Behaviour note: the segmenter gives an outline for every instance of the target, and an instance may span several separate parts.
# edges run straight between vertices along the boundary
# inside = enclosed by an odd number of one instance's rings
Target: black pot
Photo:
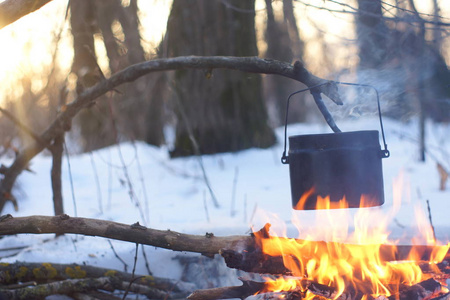
[[[379,206],[384,203],[384,194],[381,158],[386,157],[380,147],[378,131],[357,131],[326,134],[300,135],[289,137],[289,161],[292,202],[293,208],[307,210],[317,209],[316,204],[318,196],[323,198],[328,197],[331,203],[331,208],[338,208],[335,204],[345,197],[349,207],[355,208],[360,207]],[[364,197],[364,203],[360,202]]]
[[[385,150],[381,149],[379,141],[379,132],[374,130],[368,131],[340,132],[325,107],[321,109],[327,122],[335,133],[325,134],[299,135],[289,137],[289,152],[286,156],[287,124],[290,98],[294,95],[312,89],[312,94],[318,106],[324,106],[317,87],[330,83],[326,82],[311,88],[307,88],[293,93],[287,98],[286,115],[284,133],[284,149],[281,161],[285,164],[289,164],[292,201],[293,208],[299,210],[307,210],[331,208],[345,208],[339,203],[345,199],[348,208],[353,208],[379,206],[384,203],[384,193],[382,167],[381,159],[389,157],[384,132],[378,93],[375,88],[379,118],[383,142]],[[319,197],[324,198],[329,197],[329,207],[317,207]],[[374,88],[363,84],[339,83]]]

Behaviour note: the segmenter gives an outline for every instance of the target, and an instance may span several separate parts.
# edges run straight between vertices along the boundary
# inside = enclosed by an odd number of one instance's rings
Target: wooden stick
[[[85,218],[71,217],[65,214],[57,216],[38,216],[20,217],[14,218],[7,215],[0,217],[0,235],[10,235],[31,233],[36,234],[53,233],[62,234],[66,233],[87,235],[88,236],[97,236],[147,245],[179,251],[184,251],[200,253],[211,256],[219,253],[220,249],[246,249],[255,244],[252,236],[237,236],[217,237],[212,234],[200,235],[192,235],[184,234],[169,230],[159,230],[147,228],[138,224],[128,225],[110,221]]]
[[[0,235],[33,234],[55,233],[60,234],[68,233],[102,237],[142,244],[179,251],[195,252],[210,256],[221,253],[226,253],[230,250],[238,255],[232,257],[239,266],[244,268],[247,263],[251,267],[260,263],[260,260],[255,260],[251,256],[259,247],[253,236],[231,236],[219,237],[212,234],[198,235],[184,234],[169,230],[158,230],[149,228],[136,224],[129,225],[110,221],[96,219],[73,217],[64,214],[57,216],[32,216],[15,218],[10,215],[0,216]],[[428,261],[435,246],[389,245],[380,245],[380,256],[383,261],[394,261],[405,260],[412,249],[420,254],[420,260]],[[337,248],[343,244],[339,243],[318,241],[308,241],[318,247],[325,249],[332,243]],[[266,255],[262,255],[263,259],[271,259]],[[304,240],[296,240],[300,243],[304,243]]]
[[[240,286],[222,287],[217,288],[196,290],[192,294],[187,297],[187,299],[194,300],[202,300],[225,299],[230,299],[237,298],[244,299],[261,291],[264,287],[264,283],[262,282],[249,281],[240,279],[244,283]]]

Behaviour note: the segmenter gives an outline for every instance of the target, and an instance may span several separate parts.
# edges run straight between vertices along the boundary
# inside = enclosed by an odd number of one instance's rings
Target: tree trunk
[[[358,0],[358,12],[356,24],[360,60],[359,67],[364,68],[373,69],[381,66],[386,58],[386,51],[387,37],[388,30],[382,18],[382,8],[380,0]]]
[[[109,61],[110,73],[115,73],[131,65],[145,61],[145,52],[141,44],[137,1],[133,0],[125,7],[120,0],[113,0],[109,1],[90,1],[71,4],[75,54],[73,71],[78,75],[79,81],[78,88],[79,92],[103,79],[102,72],[97,65],[94,47],[94,33],[101,33]],[[154,99],[153,91],[155,76],[148,76],[125,85],[120,88],[120,93],[112,93],[108,95],[110,102],[100,101],[93,108],[83,111],[77,119],[77,123],[80,128],[83,139],[83,151],[93,150],[114,144],[118,138],[127,140],[146,139],[150,143],[159,146],[163,141],[163,129],[162,104]],[[121,112],[111,117],[111,109]],[[114,124],[118,128],[111,128]],[[152,139],[147,139],[149,135]]]
[[[285,21],[287,24],[293,55],[296,60],[303,58],[304,48],[304,43],[301,39],[299,31],[297,25],[297,21],[294,13],[293,0],[283,0],[283,12]]]
[[[53,143],[51,147],[52,158],[51,181],[52,186],[53,196],[54,209],[55,215],[60,215],[64,213],[63,204],[62,185],[61,178],[62,160],[64,140],[64,134],[60,134],[55,138]]]
[[[77,93],[81,93],[84,89],[94,85],[99,81],[93,35],[95,31],[95,4],[89,0],[79,0],[77,1],[70,1],[70,5],[71,19],[70,17],[73,38],[74,56],[72,70],[78,77],[77,84]]]
[[[176,140],[172,156],[191,155],[195,153],[190,139],[195,138],[202,154],[242,150],[252,147],[268,147],[274,144],[275,138],[274,133],[267,123],[267,113],[262,100],[261,75],[253,74],[243,74],[230,71],[215,70],[214,73],[188,70],[175,71],[174,84],[178,104],[176,108],[179,121],[176,128]],[[257,51],[254,18],[254,1],[229,1],[227,6],[221,2],[204,0],[186,1],[174,0],[169,20],[167,31],[168,52],[170,56],[189,55],[222,55],[257,56]],[[188,127],[193,134],[193,138],[189,133]]]
[[[272,0],[265,0],[266,4],[267,18],[267,24],[265,33],[265,37],[267,44],[267,49],[265,55],[266,58],[290,62],[294,59],[301,59],[303,55],[303,48],[293,11],[292,0],[283,0],[283,21],[277,20],[272,4]],[[280,126],[284,124],[286,111],[286,102],[288,95],[296,90],[300,89],[299,85],[282,77],[274,76],[269,76],[264,78],[264,92],[272,126]],[[307,113],[307,103],[303,100],[307,93],[300,95],[302,99],[290,107],[288,123],[296,123],[305,121]]]
[[[94,34],[97,30],[97,6],[95,2],[90,0],[78,0],[76,1],[70,1],[71,23],[73,39],[74,57],[72,68],[72,72],[77,75],[77,93],[79,94],[87,88],[93,86],[102,80],[102,73],[98,66],[94,43]],[[76,121],[80,129],[83,147],[83,151],[89,151],[114,144],[115,140],[110,126],[110,121],[108,117],[108,111],[103,102],[98,105],[85,109],[77,116]]]

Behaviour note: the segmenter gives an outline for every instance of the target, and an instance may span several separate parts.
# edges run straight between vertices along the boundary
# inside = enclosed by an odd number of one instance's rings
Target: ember
[[[445,283],[449,275],[444,273],[448,267],[438,264],[446,258],[450,245],[438,245],[429,229],[421,233],[411,241],[425,240],[429,246],[398,246],[388,239],[387,225],[399,207],[398,198],[401,193],[396,193],[392,212],[381,214],[381,210],[359,209],[351,224],[356,230],[352,233],[335,232],[326,238],[328,242],[318,242],[312,233],[305,239],[295,239],[277,235],[269,231],[270,225],[266,225],[264,229],[253,233],[265,259],[281,258],[288,277],[266,278],[264,288],[256,293],[279,292],[298,293],[297,299],[319,299],[318,296],[329,299],[450,299]],[[323,212],[320,217],[327,216],[329,224],[339,224],[343,221],[340,213],[337,220],[331,212],[322,209],[332,208],[329,198],[318,197],[317,204]],[[424,224],[425,216],[417,210],[416,217],[421,228],[430,228]],[[374,227],[367,223],[375,218],[380,222]],[[344,198],[340,203],[344,209],[347,204]],[[407,247],[408,251],[398,256]],[[299,206],[303,202],[301,198],[298,202]],[[343,235],[346,239],[341,243]],[[301,226],[297,229],[301,232]],[[361,199],[362,203],[367,200]]]

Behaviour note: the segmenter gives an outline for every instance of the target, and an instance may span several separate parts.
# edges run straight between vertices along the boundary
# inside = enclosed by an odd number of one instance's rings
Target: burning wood
[[[403,287],[400,292],[390,296],[380,296],[364,295],[350,287],[343,293],[338,295],[336,288],[303,279],[297,279],[304,287],[298,287],[292,290],[267,292],[264,299],[288,299],[292,300],[303,299],[321,300],[322,299],[347,300],[450,300],[450,293],[443,293],[441,284],[437,281],[433,279],[429,279],[408,287]],[[198,290],[189,295],[187,299],[194,300],[230,299],[234,298],[245,299],[253,295],[265,293],[268,286],[268,282],[259,282],[247,280],[240,278],[243,284],[240,286],[235,286]],[[313,294],[308,297],[307,292]]]
[[[317,299],[362,300],[404,300],[445,299],[444,294],[445,290],[437,280],[445,281],[449,276],[449,262],[443,259],[448,255],[449,246],[417,246],[371,245],[354,245],[331,242],[322,242],[299,240],[273,236],[269,235],[270,223],[254,234],[258,246],[239,252],[232,250],[222,250],[221,254],[229,267],[235,268],[249,272],[289,275],[296,276],[293,278],[280,277],[275,280],[266,280],[264,288],[257,293],[276,292],[284,292],[289,293],[289,299],[313,299],[317,296],[322,297]],[[397,257],[401,257],[403,261],[399,261]],[[396,247],[400,247],[398,252]]]

